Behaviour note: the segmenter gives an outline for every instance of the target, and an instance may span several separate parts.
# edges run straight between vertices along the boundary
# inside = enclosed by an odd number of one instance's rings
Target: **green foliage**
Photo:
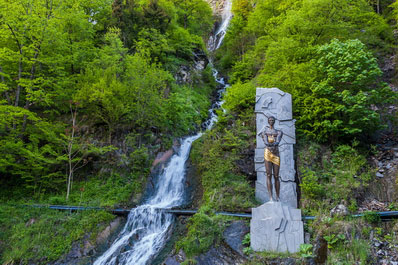
[[[59,189],[59,184],[64,182],[62,171],[60,167],[63,153],[62,145],[63,141],[61,132],[63,128],[57,124],[52,124],[39,117],[34,113],[23,108],[6,105],[0,105],[0,150],[2,154],[0,161],[0,171],[2,175],[1,181],[7,182],[15,178],[20,178],[23,182],[25,187],[33,193],[39,193],[44,192],[49,189]]]
[[[367,133],[368,135],[380,127],[380,122],[379,113],[371,109],[371,104],[378,104],[385,103],[393,99],[395,96],[385,84],[379,83],[378,79],[382,73],[377,64],[376,60],[370,52],[366,50],[365,45],[358,40],[351,40],[344,42],[334,39],[330,43],[319,47],[317,51],[318,59],[314,62],[319,76],[315,81],[311,89],[311,94],[306,97],[302,106],[299,107],[301,114],[298,122],[309,129],[304,129],[304,133],[320,141],[332,140],[338,137],[343,138],[351,137]]]
[[[302,176],[302,181],[300,185],[303,195],[311,199],[318,199],[323,198],[321,197],[325,195],[325,190],[324,186],[319,183],[319,179],[316,175],[316,172],[313,171],[309,169],[303,169]]]
[[[230,87],[229,89],[228,87],[228,92],[225,96],[225,103],[223,107],[228,110],[239,112],[240,110],[250,108],[253,104],[255,97],[255,86],[251,83],[245,83],[243,84],[239,82]]]
[[[110,214],[102,211],[92,212],[85,212],[73,214],[67,214],[64,212],[57,212],[52,210],[17,208],[9,206],[0,206],[0,221],[1,230],[0,237],[2,241],[7,240],[7,245],[0,261],[3,263],[19,263],[24,264],[31,262],[47,263],[55,260],[71,249],[72,242],[83,238],[86,233],[91,233],[91,240],[95,240],[96,236],[114,217]]]
[[[209,249],[211,245],[219,242],[222,231],[222,220],[220,216],[208,215],[207,211],[209,208],[205,207],[201,207],[197,213],[193,217],[189,219],[188,228],[188,232],[187,236],[177,243],[177,248],[182,248],[188,257],[192,257],[204,252]]]
[[[375,212],[370,211],[366,211],[365,213],[364,211],[362,218],[367,222],[371,224],[377,224],[381,222],[381,220],[380,215]]]
[[[250,255],[254,252],[252,248],[250,247],[245,247],[244,249],[243,247],[243,252],[244,254],[249,256]]]
[[[245,235],[243,241],[242,239],[242,244],[248,246],[250,245],[250,233],[249,233]]]
[[[298,165],[301,181],[300,185],[302,193],[302,205],[309,209],[315,209],[319,207],[330,209],[340,202],[345,201],[350,203],[350,209],[355,211],[357,207],[356,200],[352,196],[357,191],[363,190],[369,183],[372,177],[372,172],[369,167],[366,157],[357,150],[357,142],[353,142],[353,146],[345,145],[338,145],[333,152],[328,148],[312,142],[310,143],[306,142],[303,146],[300,147]],[[327,198],[328,202],[324,203]]]
[[[215,209],[231,210],[244,209],[251,207],[253,204],[253,191],[245,177],[239,174],[235,174],[235,169],[234,162],[239,159],[240,154],[249,144],[252,136],[246,125],[247,121],[240,120],[236,122],[236,126],[229,129],[225,128],[221,125],[208,132],[199,140],[194,143],[191,153],[191,158],[201,176],[201,181],[204,188],[204,198],[205,204],[210,206]]]
[[[242,244],[247,247],[244,247],[243,249],[243,253],[246,255],[250,255],[254,252],[252,248],[250,246],[250,233],[248,233],[248,235],[247,233],[242,241]]]
[[[337,147],[331,158],[331,165],[332,175],[330,180],[332,181],[333,185],[331,185],[327,188],[328,194],[332,196],[336,201],[340,199],[347,200],[349,195],[349,191],[358,188],[362,185],[366,186],[369,182],[371,178],[371,172],[366,170],[367,162],[366,158],[358,153],[352,146],[342,145]]]
[[[212,11],[209,5],[206,1],[202,0],[182,0],[180,1],[174,1],[177,9],[178,19],[180,25],[187,29],[192,33],[201,36],[205,36],[209,33],[213,26]]]
[[[368,242],[364,240],[358,239],[352,239],[351,242],[339,247],[338,249],[334,250],[328,255],[327,264],[342,264],[346,265],[358,263],[356,264],[369,264],[370,252],[370,247]]]
[[[254,137],[252,133],[254,125],[253,115],[247,113],[239,119],[235,121],[233,126],[228,126],[232,121],[232,117],[228,116],[219,116],[219,121],[212,130],[207,132],[199,139],[193,143],[191,154],[191,160],[201,178],[201,182],[203,189],[202,205],[200,212],[192,217],[189,222],[187,235],[178,242],[177,247],[182,248],[189,257],[197,255],[205,251],[215,242],[219,242],[219,238],[222,228],[222,222],[218,218],[208,214],[204,214],[205,209],[211,209],[215,211],[222,210],[226,210],[237,211],[247,209],[255,205],[254,192],[247,179],[239,173],[235,163],[252,142]],[[245,240],[250,240],[246,239],[251,235],[247,235]]]
[[[212,29],[213,21],[211,9],[204,0],[186,1],[162,0],[123,1],[119,0],[30,1],[22,0],[12,1],[0,0],[0,185],[0,200],[11,199],[23,203],[38,203],[65,204],[65,180],[68,180],[69,204],[99,206],[131,205],[138,201],[150,169],[153,154],[169,146],[172,138],[187,134],[198,127],[208,114],[207,110],[210,104],[210,95],[216,86],[209,67],[204,72],[192,70],[193,81],[189,84],[176,85],[173,78],[183,65],[192,68],[194,54],[202,53],[205,47],[203,39]],[[1,263],[50,263],[69,250],[73,242],[80,239],[88,233],[95,234],[109,218],[108,214],[100,213],[69,215],[44,213],[44,215],[33,213],[34,224],[25,226],[28,214],[18,210],[10,220],[15,222],[15,227],[5,221],[6,227],[1,226],[0,241]],[[127,134],[135,135],[134,143],[128,146]],[[237,186],[245,195],[248,189],[247,185]],[[107,153],[116,149],[112,144],[118,147],[118,155]],[[229,199],[237,204],[239,197]],[[50,227],[45,231],[45,222]]]
[[[172,92],[167,100],[165,110],[165,118],[164,118],[167,122],[169,128],[173,128],[175,135],[181,136],[185,134],[189,131],[199,127],[203,120],[207,119],[208,113],[208,109],[210,106],[210,102],[205,94],[206,88],[192,89],[186,86],[175,86]]]
[[[103,179],[97,178],[93,178],[87,181],[76,182],[73,190],[67,203],[73,205],[85,205],[107,207],[114,207],[122,204],[127,205],[131,197],[142,192],[143,183],[147,178],[139,179],[128,179],[114,173],[109,176],[105,175]]]
[[[351,1],[311,0],[257,1],[254,6],[243,0],[234,2],[234,17],[225,39],[224,47],[219,51],[219,64],[229,72],[233,86],[228,89],[225,105],[237,113],[254,105],[254,95],[249,96],[249,85],[244,86],[240,83],[263,87],[278,87],[292,94],[298,132],[320,142],[335,141],[348,141],[360,135],[367,137],[381,127],[379,115],[372,106],[395,100],[396,96],[386,84],[379,81],[381,72],[373,55],[367,48],[377,51],[388,49],[386,43],[392,41],[392,32],[385,19],[374,12],[366,1],[360,0]]]
[[[201,36],[209,31],[212,20],[210,8],[203,0],[180,2],[166,0],[136,1],[115,1],[103,0],[87,1],[77,0],[72,3],[56,0],[50,4],[43,0],[32,2],[22,0],[10,2],[2,0],[0,4],[1,8],[0,39],[0,143],[5,155],[0,163],[0,171],[5,176],[1,181],[26,185],[35,195],[51,190],[59,190],[65,180],[65,163],[70,162],[85,167],[88,163],[87,154],[104,154],[100,150],[105,139],[92,139],[104,137],[103,133],[90,138],[91,127],[108,126],[107,142],[111,143],[117,130],[131,129],[139,133],[150,130],[164,134],[174,134],[179,136],[195,128],[205,117],[205,109],[209,104],[209,95],[214,87],[210,82],[197,84],[200,88],[172,86],[174,80],[169,70],[178,71],[182,61],[185,65],[191,64],[193,51],[204,47]],[[69,128],[70,104],[79,108],[78,122]],[[177,110],[171,105],[181,103],[183,97],[190,97],[189,101]],[[183,26],[180,19],[184,15],[188,15],[191,24]],[[76,131],[76,140],[70,137],[71,128]],[[72,152],[74,159],[67,156]],[[68,173],[70,181],[72,175]]]
[[[187,258],[186,260],[181,263],[181,265],[193,265],[197,264],[197,261],[194,259]]]
[[[346,238],[344,234],[332,234],[324,236],[324,238],[327,242],[328,244],[328,248],[330,249],[334,248],[337,244],[339,244],[343,242],[345,242]]]
[[[301,244],[300,247],[299,251],[299,255],[303,258],[308,258],[313,257],[313,245],[311,244]]]

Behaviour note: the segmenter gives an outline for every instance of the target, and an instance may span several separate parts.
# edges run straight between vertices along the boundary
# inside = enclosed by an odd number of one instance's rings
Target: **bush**
[[[334,38],[330,43],[320,46],[317,50],[317,57],[314,61],[314,66],[317,71],[317,77],[311,89],[311,93],[306,96],[299,108],[300,117],[298,117],[298,123],[303,132],[321,142],[337,140],[337,138],[348,139],[361,135],[369,135],[381,127],[379,112],[378,114],[371,106],[373,104],[384,104],[396,98],[396,94],[383,82],[379,82],[382,72],[378,66],[376,58],[372,54],[365,46],[362,42],[356,39],[342,42]]]

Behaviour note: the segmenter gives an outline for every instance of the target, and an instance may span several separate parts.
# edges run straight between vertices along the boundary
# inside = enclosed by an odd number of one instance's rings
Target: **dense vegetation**
[[[170,148],[173,139],[197,129],[208,114],[211,94],[215,87],[210,68],[193,68],[194,61],[205,54],[204,38],[208,36],[213,24],[212,10],[204,0],[185,1],[163,0],[96,0],[92,1],[80,0],[67,1],[53,0],[20,0],[16,1],[0,0],[0,9],[0,199],[3,204],[0,208],[0,251],[0,263],[50,262],[68,251],[73,241],[80,239],[88,232],[93,237],[111,218],[106,213],[74,214],[52,213],[47,211],[23,210],[12,206],[27,203],[40,203],[102,206],[133,205],[139,201],[155,153]],[[188,72],[189,78],[181,81],[181,68]]]
[[[371,145],[375,135],[386,129],[385,121],[397,117],[386,113],[384,105],[396,104],[397,96],[388,84],[397,85],[391,75],[384,75],[381,69],[387,59],[395,54],[395,31],[397,23],[397,4],[394,0],[381,2],[360,0],[345,1],[325,0],[266,0],[234,0],[232,8],[234,15],[223,44],[215,54],[217,66],[227,75],[232,86],[227,89],[223,106],[226,110],[216,127],[193,146],[192,159],[202,180],[203,193],[200,213],[190,219],[187,235],[177,243],[177,248],[182,248],[191,258],[207,250],[211,245],[219,243],[225,222],[208,209],[225,210],[237,210],[259,204],[253,201],[253,179],[240,170],[242,160],[248,162],[251,157],[247,155],[254,147],[255,139],[253,135],[255,128],[253,111],[256,87],[277,87],[293,95],[293,106],[298,138],[296,157],[301,194],[300,204],[305,214],[318,216],[317,221],[307,224],[306,228],[311,234],[312,242],[324,240],[329,248],[328,264],[372,264],[375,260],[370,249],[370,233],[378,223],[368,216],[363,220],[355,221],[341,217],[330,218],[330,210],[338,204],[345,204],[351,212],[355,213],[376,174],[367,157],[377,154],[376,147]],[[268,264],[267,260],[275,258],[273,253],[264,253],[255,255],[247,264]],[[398,242],[395,233],[379,227],[375,230],[380,238],[388,238],[387,242]],[[303,257],[312,257],[312,248],[311,244],[301,253]]]
[[[193,66],[195,60],[205,60],[205,40],[209,37],[214,21],[210,7],[204,0],[16,0],[0,0],[0,203],[0,263],[8,264],[47,263],[58,259],[70,250],[73,242],[89,238],[92,242],[113,217],[105,212],[66,213],[18,207],[14,205],[38,203],[84,205],[109,207],[134,205],[140,200],[155,154],[171,147],[173,139],[197,130],[205,118],[215,84],[209,66],[202,69]],[[187,263],[219,242],[228,219],[215,215],[218,210],[245,210],[256,205],[253,184],[255,176],[248,174],[245,164],[251,159],[255,143],[255,122],[253,112],[256,87],[278,87],[292,94],[298,138],[297,151],[297,165],[301,191],[301,206],[305,213],[321,217],[305,227],[314,239],[326,240],[329,251],[329,264],[348,264],[372,262],[369,242],[371,231],[375,230],[378,238],[394,241],[395,234],[376,228],[378,220],[371,214],[358,221],[329,216],[330,209],[340,203],[346,204],[351,212],[358,210],[358,194],[364,194],[375,175],[366,158],[376,150],[368,145],[375,133],[386,128],[385,120],[395,119],[384,112],[384,105],[396,103],[397,96],[388,85],[394,82],[380,71],[385,59],[395,55],[398,1],[338,0],[233,0],[232,10],[234,15],[221,48],[213,54],[216,66],[228,77],[231,84],[225,95],[224,112],[219,110],[219,120],[215,127],[194,143],[190,159],[200,180],[200,211],[189,220],[187,233],[175,245],[187,254]],[[253,257],[249,264],[265,262],[273,254],[263,253]],[[310,247],[301,254],[312,256]]]

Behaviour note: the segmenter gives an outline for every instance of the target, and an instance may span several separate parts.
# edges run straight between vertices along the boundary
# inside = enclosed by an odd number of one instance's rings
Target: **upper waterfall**
[[[221,45],[225,36],[230,22],[233,16],[232,13],[232,0],[226,0],[224,3],[224,8],[222,9],[221,16],[222,19],[219,27],[215,30],[215,34],[209,38],[208,44],[207,47],[209,51],[213,51],[218,49]]]

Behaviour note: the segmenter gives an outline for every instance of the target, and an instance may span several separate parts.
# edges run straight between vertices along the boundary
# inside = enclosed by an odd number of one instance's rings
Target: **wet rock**
[[[195,61],[194,69],[198,71],[201,71],[205,69],[207,64],[207,62],[203,60],[201,60],[196,62]]]
[[[178,254],[171,256],[170,256],[164,261],[162,265],[179,265],[186,260],[186,256],[183,250],[180,250]]]
[[[315,240],[313,250],[315,264],[325,264],[327,257],[328,249],[327,242],[323,237],[322,235],[318,235]]]
[[[168,257],[164,263],[164,265],[180,265],[180,262],[177,261],[174,256],[172,257]]]
[[[249,231],[250,230],[248,226],[246,225],[244,221],[235,221],[231,223],[231,225],[226,228],[223,234],[223,237],[225,241],[231,249],[238,253],[242,256],[244,256],[243,249],[242,241],[244,237]]]
[[[122,221],[122,217],[118,217],[112,221],[102,232],[98,234],[96,241],[97,244],[102,244],[106,242],[106,241],[109,237],[120,225]]]
[[[196,258],[197,264],[204,265],[238,265],[243,264],[246,260],[245,258],[240,255],[235,253],[232,249],[227,246],[223,244],[219,245],[221,246],[216,247],[212,246],[209,251],[204,254],[203,254]]]
[[[339,204],[330,211],[330,215],[333,217],[334,216],[346,216],[350,213],[349,212],[346,206],[342,204]]]

